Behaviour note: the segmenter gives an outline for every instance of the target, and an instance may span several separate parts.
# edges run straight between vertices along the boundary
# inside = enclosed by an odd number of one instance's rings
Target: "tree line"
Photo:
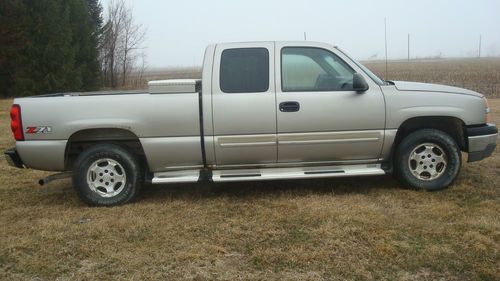
[[[145,34],[144,28],[134,22],[132,11],[123,0],[112,1],[107,8],[106,18],[103,18],[103,9],[99,0],[0,0],[0,96],[7,97],[26,96],[47,93],[77,91],[89,91],[98,89],[137,86],[128,84],[132,72],[139,66],[139,72],[144,70],[145,65],[142,44]]]

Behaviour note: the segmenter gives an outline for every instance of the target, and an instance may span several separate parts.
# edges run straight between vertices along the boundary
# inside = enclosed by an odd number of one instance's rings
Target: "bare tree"
[[[127,8],[122,10],[123,27],[120,45],[121,65],[122,86],[125,86],[127,77],[129,75],[131,68],[133,68],[138,58],[141,54],[135,53],[139,50],[143,49],[142,44],[146,34],[142,26],[134,23],[133,15],[131,10]]]
[[[137,60],[143,55],[141,50],[144,49],[142,44],[146,34],[145,29],[140,25],[135,23],[134,17],[131,9],[127,7],[124,0],[112,0],[109,5],[101,40],[101,59],[104,85],[113,88],[117,87],[120,80],[120,87],[126,87],[129,76],[132,71],[137,64]],[[138,66],[145,68],[144,64]]]
[[[136,64],[138,65],[137,67],[136,74],[137,72],[137,77],[132,86],[135,88],[139,88],[143,86],[145,81],[144,78],[144,74],[146,70],[147,66],[146,54],[145,52],[141,52],[140,57],[140,63]]]
[[[101,57],[103,72],[103,76],[104,85],[112,88],[116,87],[116,59],[118,42],[122,21],[121,15],[125,5],[123,1],[111,1],[107,9],[107,16],[103,30],[101,41]]]

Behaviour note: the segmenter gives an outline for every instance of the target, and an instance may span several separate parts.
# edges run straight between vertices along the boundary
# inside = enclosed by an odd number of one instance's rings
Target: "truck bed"
[[[109,95],[121,95],[142,94],[148,94],[148,90],[114,90],[112,91],[103,91],[81,92],[76,92],[56,93],[46,94],[31,96],[28,98],[38,98],[53,97],[74,96],[88,96]]]
[[[64,170],[65,157],[64,152],[68,144],[75,140],[75,136],[84,136],[89,133],[104,135],[112,131],[120,130],[128,133],[139,140],[147,157],[149,169],[155,171],[163,170],[167,167],[196,167],[202,165],[200,130],[199,93],[181,93],[153,94],[141,91],[102,91],[86,93],[63,93],[15,99],[13,104],[19,104],[21,108],[24,128],[44,128],[43,131],[34,130],[29,134],[29,129],[25,129],[25,141],[16,144],[21,157],[26,164],[35,169],[56,170]]]

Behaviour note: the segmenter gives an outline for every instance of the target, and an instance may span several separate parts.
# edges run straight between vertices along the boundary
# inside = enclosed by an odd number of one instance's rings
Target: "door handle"
[[[296,112],[300,110],[300,106],[299,102],[291,101],[286,101],[288,102],[283,102],[279,104],[279,110],[282,112]]]

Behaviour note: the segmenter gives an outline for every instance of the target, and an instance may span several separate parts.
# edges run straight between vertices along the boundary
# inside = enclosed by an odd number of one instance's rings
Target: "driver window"
[[[334,54],[326,50],[317,48],[305,47],[287,47],[282,49],[281,58],[282,92],[289,92],[324,91],[348,91],[352,90],[352,83],[354,71],[342,60]]]

